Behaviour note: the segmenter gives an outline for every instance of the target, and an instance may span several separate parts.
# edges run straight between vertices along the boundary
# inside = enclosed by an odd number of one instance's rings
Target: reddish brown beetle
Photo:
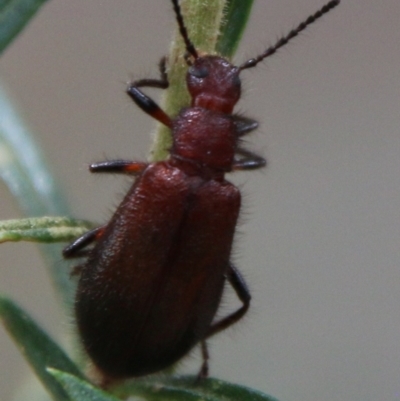
[[[225,173],[237,170],[249,170],[263,167],[266,163],[263,158],[240,147],[240,138],[257,127],[257,122],[231,113],[241,94],[240,72],[253,67],[276,51],[317,19],[339,4],[339,0],[332,0],[258,57],[249,60],[237,67],[222,57],[208,55],[200,56],[190,40],[182,17],[178,0],[172,0],[181,35],[186,45],[188,69],[187,86],[192,99],[190,107],[182,109],[178,116],[172,119],[152,100],[141,91],[140,87],[168,88],[165,59],[160,62],[161,79],[157,80],[147,79],[132,82],[126,92],[143,111],[172,129],[173,143],[168,160],[151,164],[121,160],[96,163],[90,166],[90,172],[123,173],[137,175],[135,182],[108,223],[85,234],[63,250],[66,258],[87,256],[86,261],[75,269],[80,276],[76,298],[75,310],[79,331],[86,351],[106,381],[154,373],[172,365],[201,342],[204,361],[199,375],[206,376],[208,372],[206,339],[236,322],[245,314],[249,307],[250,295],[243,278],[230,261],[231,249],[241,201],[239,190],[224,178]],[[233,288],[243,305],[239,309],[218,321],[213,321],[218,310],[226,279]],[[92,249],[84,249],[93,242]]]

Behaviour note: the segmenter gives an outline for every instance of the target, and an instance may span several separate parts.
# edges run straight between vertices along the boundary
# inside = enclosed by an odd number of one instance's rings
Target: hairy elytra
[[[74,241],[63,250],[64,258],[87,257],[74,271],[79,277],[75,306],[76,320],[84,348],[102,376],[101,383],[154,373],[172,365],[200,343],[202,348],[203,361],[199,375],[204,378],[208,373],[207,339],[238,321],[248,311],[251,296],[240,273],[230,260],[232,246],[241,200],[240,191],[224,177],[226,172],[257,169],[265,166],[265,159],[241,147],[240,138],[258,127],[258,122],[232,113],[241,93],[240,72],[253,67],[274,53],[316,20],[339,4],[340,0],[332,0],[258,56],[236,67],[223,57],[212,55],[200,55],[186,29],[178,0],[171,0],[187,53],[185,57],[188,67],[186,82],[191,98],[190,106],[182,109],[176,117],[170,118],[153,100],[143,93],[142,87],[165,88],[169,86],[165,57],[160,62],[160,79],[142,79],[128,84],[127,93],[142,110],[172,130],[173,143],[167,161],[151,163],[117,160],[95,163],[90,166],[90,172],[120,173],[134,175],[135,181],[109,222],[88,232]],[[214,322],[226,282],[231,285],[242,303],[241,308]]]

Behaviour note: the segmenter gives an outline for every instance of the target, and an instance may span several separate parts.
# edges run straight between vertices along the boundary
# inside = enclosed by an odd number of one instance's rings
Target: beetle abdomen
[[[205,181],[197,177],[190,177],[165,162],[149,166],[128,193],[82,268],[76,302],[77,320],[85,348],[98,367],[110,376],[114,378],[145,375],[162,369],[174,363],[190,350],[198,341],[206,337],[220,302],[236,223],[240,205],[240,195],[238,190],[228,182]]]

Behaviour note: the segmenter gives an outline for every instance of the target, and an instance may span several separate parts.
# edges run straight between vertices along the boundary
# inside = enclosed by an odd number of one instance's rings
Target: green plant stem
[[[200,53],[215,53],[215,49],[218,39],[226,0],[181,0],[181,7],[187,29],[191,40]],[[176,116],[180,109],[190,104],[190,99],[186,88],[185,75],[188,67],[184,59],[184,55],[186,51],[183,41],[177,28],[176,28],[168,58],[168,76],[170,85],[164,94],[161,104],[161,106],[169,116]],[[151,160],[156,161],[165,159],[168,154],[168,150],[172,144],[170,130],[165,126],[158,124],[156,135],[151,153]]]

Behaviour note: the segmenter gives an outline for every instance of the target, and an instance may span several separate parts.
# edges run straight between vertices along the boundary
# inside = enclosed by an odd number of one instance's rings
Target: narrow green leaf
[[[236,51],[246,26],[254,0],[227,0],[224,19],[222,23],[220,35],[216,47],[217,52],[227,58],[232,58]]]
[[[71,374],[58,370],[49,367],[48,371],[59,383],[63,388],[70,398],[71,401],[120,401],[119,399],[105,392],[94,386],[88,382]]]
[[[49,243],[70,241],[88,231],[92,226],[91,224],[85,221],[72,219],[63,217],[40,217],[38,218],[29,218],[12,220],[0,221],[0,243],[8,241],[27,241]]]
[[[19,348],[20,351],[27,360],[43,384],[52,396],[55,401],[65,401],[69,400],[68,396],[60,384],[48,373],[47,368],[51,367],[66,371],[83,378],[83,376],[77,367],[57,344],[22,310],[7,298],[0,296],[0,318],[4,326]]]
[[[0,3],[0,54],[19,33],[47,0],[2,0]]]
[[[0,84],[0,176],[8,186],[10,190],[20,203],[22,210],[28,215],[68,215],[69,210],[63,200],[65,197],[58,186],[57,181],[51,174],[40,149],[33,140],[34,136],[25,125],[10,97]]]
[[[147,401],[222,401],[222,397],[215,397],[201,393],[195,384],[196,378],[193,376],[193,388],[182,388],[167,384],[167,379],[152,383],[143,383],[140,381],[132,385],[129,391],[120,391],[118,390],[115,392],[120,398],[125,399],[129,397],[139,397],[144,399]]]
[[[275,398],[247,387],[229,383],[218,379],[210,378],[199,381],[196,376],[168,376],[160,378],[147,378],[136,380],[122,386],[115,390],[115,394],[122,398],[126,398],[129,396],[141,396],[150,401],[173,400],[188,400],[227,401],[277,401]]]
[[[34,135],[28,130],[17,110],[0,84],[0,177],[6,184],[19,203],[21,208],[25,215],[30,216],[61,215],[71,215],[64,201],[65,197],[47,166],[41,151],[32,139]],[[69,269],[65,266],[60,267],[60,261],[61,247],[55,245],[39,247],[48,262],[49,273],[65,304],[71,305],[74,292],[74,285],[69,276]]]
[[[243,386],[226,382],[215,378],[208,378],[201,383],[201,392],[204,394],[212,395],[221,399],[247,401],[277,401],[276,399],[259,391]],[[185,388],[193,386],[193,377],[184,376],[171,379],[175,386]]]

